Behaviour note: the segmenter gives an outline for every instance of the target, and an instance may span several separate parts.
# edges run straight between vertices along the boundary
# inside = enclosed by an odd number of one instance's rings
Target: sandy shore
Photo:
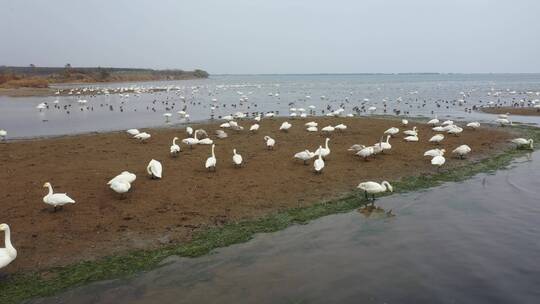
[[[185,138],[185,131],[176,129],[145,130],[153,135],[147,144],[139,143],[121,132],[13,142],[0,144],[0,189],[0,221],[11,224],[13,243],[19,251],[18,259],[5,270],[10,272],[42,269],[142,248],[155,248],[168,244],[189,240],[195,232],[208,227],[245,219],[252,219],[289,208],[310,205],[321,201],[340,197],[354,190],[359,182],[369,180],[396,180],[401,177],[435,172],[427,157],[422,156],[424,151],[438,146],[426,142],[435,133],[429,126],[417,124],[421,141],[416,143],[405,143],[400,135],[390,140],[392,150],[369,161],[362,161],[346,150],[352,144],[373,144],[388,127],[396,126],[403,130],[398,121],[363,118],[315,118],[321,126],[345,123],[349,128],[344,133],[331,135],[330,147],[332,151],[322,175],[314,175],[312,164],[305,166],[291,157],[296,153],[308,148],[312,151],[324,142],[325,137],[318,133],[307,133],[303,124],[308,120],[290,120],[294,127],[287,133],[277,131],[283,119],[263,120],[258,134],[228,132],[229,139],[216,140],[217,172],[211,173],[205,170],[204,163],[210,152],[210,146],[197,146],[191,152],[186,146],[178,158],[169,157],[169,147],[174,136]],[[465,130],[460,137],[448,136],[440,146],[448,151],[462,144],[468,144],[474,150],[468,160],[460,160],[447,155],[447,170],[487,156],[508,146],[507,140],[513,136],[502,129],[482,128],[475,131]],[[54,213],[41,201],[47,190],[41,185],[50,180],[56,192],[66,192],[78,202]],[[121,200],[105,183],[123,170],[134,172],[138,175],[127,198]],[[162,162],[165,174],[162,180],[151,180],[146,176],[145,167],[152,157]],[[237,149],[247,164],[242,168],[234,168],[231,161],[233,147]],[[278,140],[274,151],[266,151],[263,138],[266,134]],[[197,125],[213,134],[218,124]],[[240,123],[249,128],[251,121]]]
[[[33,97],[38,96],[36,97],[45,96],[52,96],[55,94],[56,90],[49,88],[0,88],[0,96],[19,97]]]
[[[508,113],[512,115],[534,116],[540,116],[540,108],[524,107],[526,108],[506,107],[483,107],[485,108],[481,108],[481,111],[492,114],[504,114]]]

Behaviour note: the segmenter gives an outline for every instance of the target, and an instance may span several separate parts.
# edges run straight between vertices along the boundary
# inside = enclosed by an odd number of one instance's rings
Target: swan
[[[220,124],[220,126],[218,127],[223,128],[230,128],[231,126],[229,122],[224,123]]]
[[[124,198],[125,193],[127,193],[131,187],[131,184],[128,182],[124,180],[115,180],[110,184],[110,188],[117,193],[121,194],[121,198]]]
[[[146,140],[147,140],[152,136],[149,133],[143,132],[141,133],[140,133],[134,136],[134,138],[140,140],[142,142],[146,142]]]
[[[257,124],[253,124],[250,128],[249,131],[254,133],[258,131],[260,127],[260,125],[256,123]]]
[[[323,168],[324,170],[325,165],[324,161],[322,157],[322,146],[319,146],[318,152],[319,150],[318,157],[314,162],[314,169],[316,173],[322,173]]]
[[[441,125],[443,126],[447,126],[452,125],[455,123],[451,120],[448,120],[444,121]]]
[[[51,184],[47,181],[43,186],[44,188],[48,188],[49,191],[47,195],[43,197],[43,202],[54,207],[54,211],[56,212],[57,208],[58,207],[62,208],[64,204],[71,204],[76,202],[65,193],[53,193],[53,189]]]
[[[391,136],[392,135],[387,135],[386,140],[385,142],[382,141],[382,137],[380,142],[374,145],[375,148],[380,148],[382,153],[385,150],[390,150],[392,147],[390,143],[389,144],[389,140]]]
[[[315,152],[314,151],[315,155],[321,154],[322,157],[325,158],[329,155],[331,151],[328,144],[330,140],[330,138],[326,138],[325,142],[325,146],[323,149],[321,145]]]
[[[228,135],[225,131],[221,130],[220,131],[219,129],[215,131],[216,137],[220,139],[223,139],[228,137]]]
[[[438,124],[439,123],[439,119],[437,119],[437,115],[435,115],[435,118],[430,120],[429,120],[427,124],[432,125],[433,125],[433,126]]]
[[[187,128],[186,126],[186,132],[188,136],[191,136],[193,133],[193,128],[188,126]]]
[[[170,154],[173,156],[177,156],[178,154],[181,150],[180,146],[176,144],[176,140],[178,140],[178,137],[174,137],[172,143],[172,144],[170,148]]]
[[[418,142],[419,140],[419,139],[416,135],[414,136],[408,136],[404,138],[405,141],[410,142]]]
[[[256,122],[260,122],[261,118],[261,117],[260,113],[259,115],[254,118],[254,119]]]
[[[467,154],[471,152],[471,148],[467,145],[461,145],[452,151],[452,153],[459,155],[460,158],[463,159],[463,157]]]
[[[445,149],[433,149],[426,151],[424,154],[424,156],[428,156],[432,157],[439,156],[443,156],[446,151]]]
[[[272,138],[268,136],[265,136],[264,139],[266,143],[267,149],[272,149],[273,151],[274,147],[276,141]]]
[[[431,164],[438,167],[439,168],[445,163],[445,159],[444,156],[440,155],[436,155],[438,156],[433,157],[431,161]]]
[[[443,132],[447,131],[447,128],[446,127],[438,126],[431,129],[434,131],[439,132]]]
[[[499,113],[498,118],[504,119],[507,119],[509,117],[510,113],[506,113],[504,114],[500,114]]]
[[[288,122],[286,121],[282,123],[279,129],[280,130],[286,132],[290,129],[292,125]]]
[[[336,129],[332,126],[330,125],[325,127],[324,127],[320,130],[323,132],[327,132],[329,133],[334,131]]]
[[[365,146],[363,145],[357,144],[355,144],[351,146],[348,150],[349,151],[355,152],[355,153],[365,148]]]
[[[319,124],[313,121],[310,122],[306,123],[305,126],[308,127],[317,127],[318,125]]]
[[[294,158],[299,159],[303,161],[304,165],[307,165],[307,161],[313,158],[316,154],[306,149],[306,150],[299,152],[294,155]]]
[[[372,199],[374,202],[375,198],[375,194],[379,193],[383,193],[387,191],[393,192],[393,188],[390,183],[389,184],[386,180],[379,184],[378,182],[369,181],[367,182],[360,183],[360,184],[356,187],[364,191],[365,195],[365,198],[368,199],[368,194],[372,194]]]
[[[522,148],[520,147],[528,146],[531,151],[534,147],[533,143],[534,143],[533,139],[517,138],[513,139],[512,138],[511,142],[517,145],[517,148]]]
[[[399,133],[399,129],[395,127],[392,127],[390,128],[385,131],[384,130],[384,134],[388,134],[389,135],[394,136]]]
[[[457,137],[458,135],[459,134],[463,132],[463,128],[460,127],[456,125],[452,125],[452,129],[451,127],[447,132],[447,133],[456,135]]]
[[[8,225],[4,223],[0,225],[0,231],[4,231],[5,235],[5,246],[4,248],[0,248],[0,269],[4,268],[5,267],[15,260],[17,256],[17,251],[13,246],[11,242],[11,236],[10,229],[9,225]]]
[[[407,130],[403,132],[406,135],[412,136],[416,136],[418,135],[417,128],[415,125],[412,130]]]
[[[509,120],[505,118],[501,118],[494,120],[501,125],[500,126],[504,127],[504,126],[508,125],[512,125],[512,122]]]
[[[208,170],[213,169],[211,170],[216,171],[216,166],[217,160],[215,156],[215,144],[213,144],[212,147],[211,152],[212,150],[212,154],[206,161],[205,166]]]
[[[137,129],[129,129],[126,131],[129,135],[133,136],[137,135],[141,132]]]
[[[406,119],[402,119],[402,121],[401,121],[403,126],[407,126],[408,124],[408,120]]]
[[[438,144],[444,139],[444,135],[442,134],[437,134],[435,135],[429,139],[429,142],[433,142]]]
[[[205,145],[209,145],[213,144],[213,140],[207,137],[208,138],[200,139],[198,142],[198,144]]]
[[[198,144],[199,141],[197,137],[197,132],[195,132],[193,138],[189,137],[184,139],[182,139],[182,143],[186,144],[187,145],[192,149],[194,145]]]
[[[339,131],[345,131],[347,128],[347,126],[343,124],[339,124],[335,126],[334,125],[334,129],[338,130]]]
[[[238,167],[242,165],[243,159],[241,155],[239,154],[237,154],[236,149],[233,149],[233,155],[232,159],[235,166],[239,166]]]
[[[116,176],[107,183],[109,185],[110,185],[114,182],[119,181],[124,181],[129,183],[133,183],[136,179],[136,175],[127,171],[123,171],[123,172]]]
[[[147,167],[147,172],[150,176],[153,179],[158,178],[156,179],[161,179],[162,177],[162,165],[159,161],[152,159],[149,163]]]
[[[318,128],[314,126],[310,126],[312,127],[308,127],[306,130],[309,132],[317,132],[318,130]]]
[[[372,155],[374,154],[374,148],[371,146],[360,150],[355,154],[363,158],[367,161],[367,158]]]
[[[475,122],[471,122],[466,125],[468,127],[473,129],[474,130],[480,127],[480,123],[476,121]]]

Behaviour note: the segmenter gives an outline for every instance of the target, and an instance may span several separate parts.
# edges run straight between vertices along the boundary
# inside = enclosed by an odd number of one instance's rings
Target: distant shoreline
[[[505,114],[507,113],[512,115],[533,116],[540,116],[540,108],[528,107],[483,107],[479,109],[483,112],[491,114]]]

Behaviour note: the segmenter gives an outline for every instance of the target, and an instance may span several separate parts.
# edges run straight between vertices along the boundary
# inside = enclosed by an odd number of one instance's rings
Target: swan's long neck
[[[391,188],[390,184],[386,181],[384,181],[380,184],[382,185],[388,190],[392,189]]]
[[[215,154],[214,149],[215,151],[215,145],[213,145],[212,148],[212,157],[215,158]]]
[[[10,229],[8,226],[5,231],[5,247],[8,251],[12,251],[15,250],[11,242],[10,233]]]
[[[198,140],[197,136],[198,132],[196,130],[194,133],[194,139],[197,140]]]
[[[386,142],[388,145],[389,141],[389,140],[391,136],[389,135],[387,135]]]
[[[49,183],[48,188],[49,190],[48,195],[52,195],[53,193],[53,189],[51,185]]]
[[[173,141],[173,145],[176,145],[176,138],[174,138]]]
[[[329,142],[329,138],[327,138],[325,142],[325,148],[328,149],[329,148],[328,144]]]

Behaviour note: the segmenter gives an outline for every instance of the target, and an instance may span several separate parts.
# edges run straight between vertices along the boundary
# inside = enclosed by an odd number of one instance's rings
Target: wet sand
[[[153,135],[146,145],[135,141],[122,132],[0,143],[0,188],[5,190],[0,193],[0,222],[11,224],[12,240],[19,252],[17,260],[4,270],[11,272],[43,269],[143,248],[148,249],[189,240],[196,232],[209,227],[246,219],[252,219],[289,208],[309,205],[322,201],[341,197],[355,190],[359,182],[369,180],[396,180],[401,177],[435,172],[427,157],[422,156],[425,150],[438,146],[426,142],[435,132],[429,126],[410,123],[408,129],[418,125],[420,142],[414,143],[403,142],[401,134],[390,140],[393,150],[368,161],[361,160],[346,150],[354,143],[373,145],[387,128],[395,126],[403,130],[398,121],[372,118],[313,118],[322,126],[344,123],[349,127],[345,132],[332,134],[330,144],[331,153],[323,174],[315,176],[311,162],[308,167],[293,159],[293,154],[307,148],[312,151],[325,142],[321,133],[307,133],[303,124],[310,120],[288,120],[294,125],[288,133],[277,131],[283,119],[263,120],[258,134],[230,131],[227,139],[216,139],[217,172],[207,172],[203,165],[210,154],[211,146],[197,146],[191,151],[184,145],[178,158],[169,157],[169,148],[173,137],[186,138],[183,129],[165,129],[145,130]],[[513,136],[502,129],[482,128],[476,131],[466,130],[459,137],[447,135],[440,147],[447,150],[447,170],[487,156],[509,146],[507,140]],[[66,192],[78,202],[54,213],[41,201],[47,190],[41,186],[47,181],[51,182],[56,192]],[[106,185],[107,181],[125,169],[138,175],[126,199],[122,200]],[[152,158],[161,161],[164,167],[163,180],[150,180],[146,174],[146,166]],[[450,151],[461,144],[468,144],[473,151],[468,160],[460,160],[451,156]],[[234,168],[231,158],[233,147],[244,157],[244,168]],[[274,152],[266,150],[263,138],[266,134],[275,138],[277,142]],[[198,125],[212,135],[218,124]],[[248,129],[253,121],[243,121],[239,123]]]
[[[512,115],[534,116],[540,116],[540,108],[525,107],[521,108],[515,107],[483,107],[485,108],[481,108],[481,111],[492,114],[504,114],[508,113]]]

